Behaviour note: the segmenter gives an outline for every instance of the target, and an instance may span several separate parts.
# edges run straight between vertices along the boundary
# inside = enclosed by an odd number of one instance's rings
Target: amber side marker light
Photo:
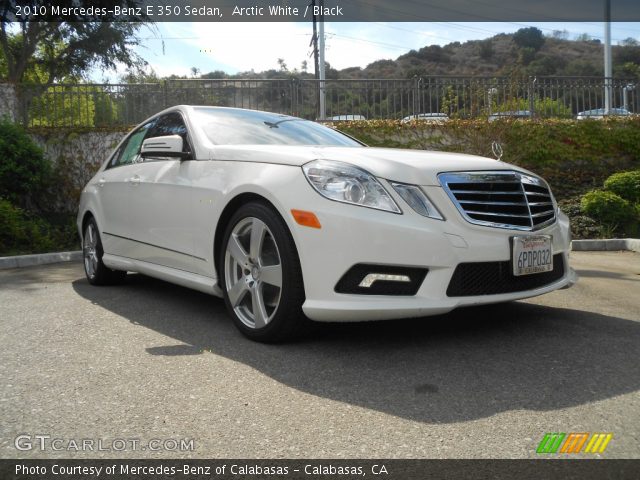
[[[307,211],[298,210],[292,209],[291,212],[296,222],[300,225],[312,228],[320,229],[321,225],[317,217],[314,213]]]

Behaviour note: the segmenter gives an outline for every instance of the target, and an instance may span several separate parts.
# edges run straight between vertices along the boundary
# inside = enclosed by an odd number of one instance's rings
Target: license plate
[[[553,270],[552,240],[550,235],[539,235],[537,236],[519,236],[513,237],[513,254],[512,258],[513,272],[513,276],[518,276],[534,274],[545,272]]]

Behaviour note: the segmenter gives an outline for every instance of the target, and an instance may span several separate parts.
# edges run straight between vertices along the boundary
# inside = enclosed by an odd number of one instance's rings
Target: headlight
[[[444,221],[444,218],[419,186],[414,185],[390,182],[393,188],[414,211],[423,216]]]
[[[324,160],[318,160],[307,163],[302,167],[304,174],[316,191],[326,198],[340,202],[356,205],[397,213],[402,213],[400,209],[377,179],[367,171],[346,163]]]

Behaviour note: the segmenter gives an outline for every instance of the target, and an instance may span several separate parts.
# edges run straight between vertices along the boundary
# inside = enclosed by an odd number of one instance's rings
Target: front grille
[[[564,276],[565,268],[562,254],[556,254],[553,258],[553,270],[548,272],[519,276],[514,276],[512,272],[512,266],[510,261],[494,262],[484,262],[462,263],[457,266],[447,289],[447,296],[452,297],[487,295],[520,292],[539,288],[559,280]]]
[[[521,230],[537,230],[554,222],[556,217],[551,191],[545,182],[537,177],[513,171],[489,171],[480,172],[442,173],[438,177],[443,187],[465,219],[471,223],[494,227]]]

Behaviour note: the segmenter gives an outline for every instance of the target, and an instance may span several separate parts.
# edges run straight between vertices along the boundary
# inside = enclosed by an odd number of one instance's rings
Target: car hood
[[[438,185],[437,175],[442,172],[482,170],[523,170],[508,164],[489,158],[464,154],[419,150],[364,147],[283,146],[261,145],[243,145],[241,146],[217,146],[210,151],[209,160],[254,162],[301,166],[310,161],[320,159],[346,162],[364,169],[378,177],[393,181],[422,185]]]

